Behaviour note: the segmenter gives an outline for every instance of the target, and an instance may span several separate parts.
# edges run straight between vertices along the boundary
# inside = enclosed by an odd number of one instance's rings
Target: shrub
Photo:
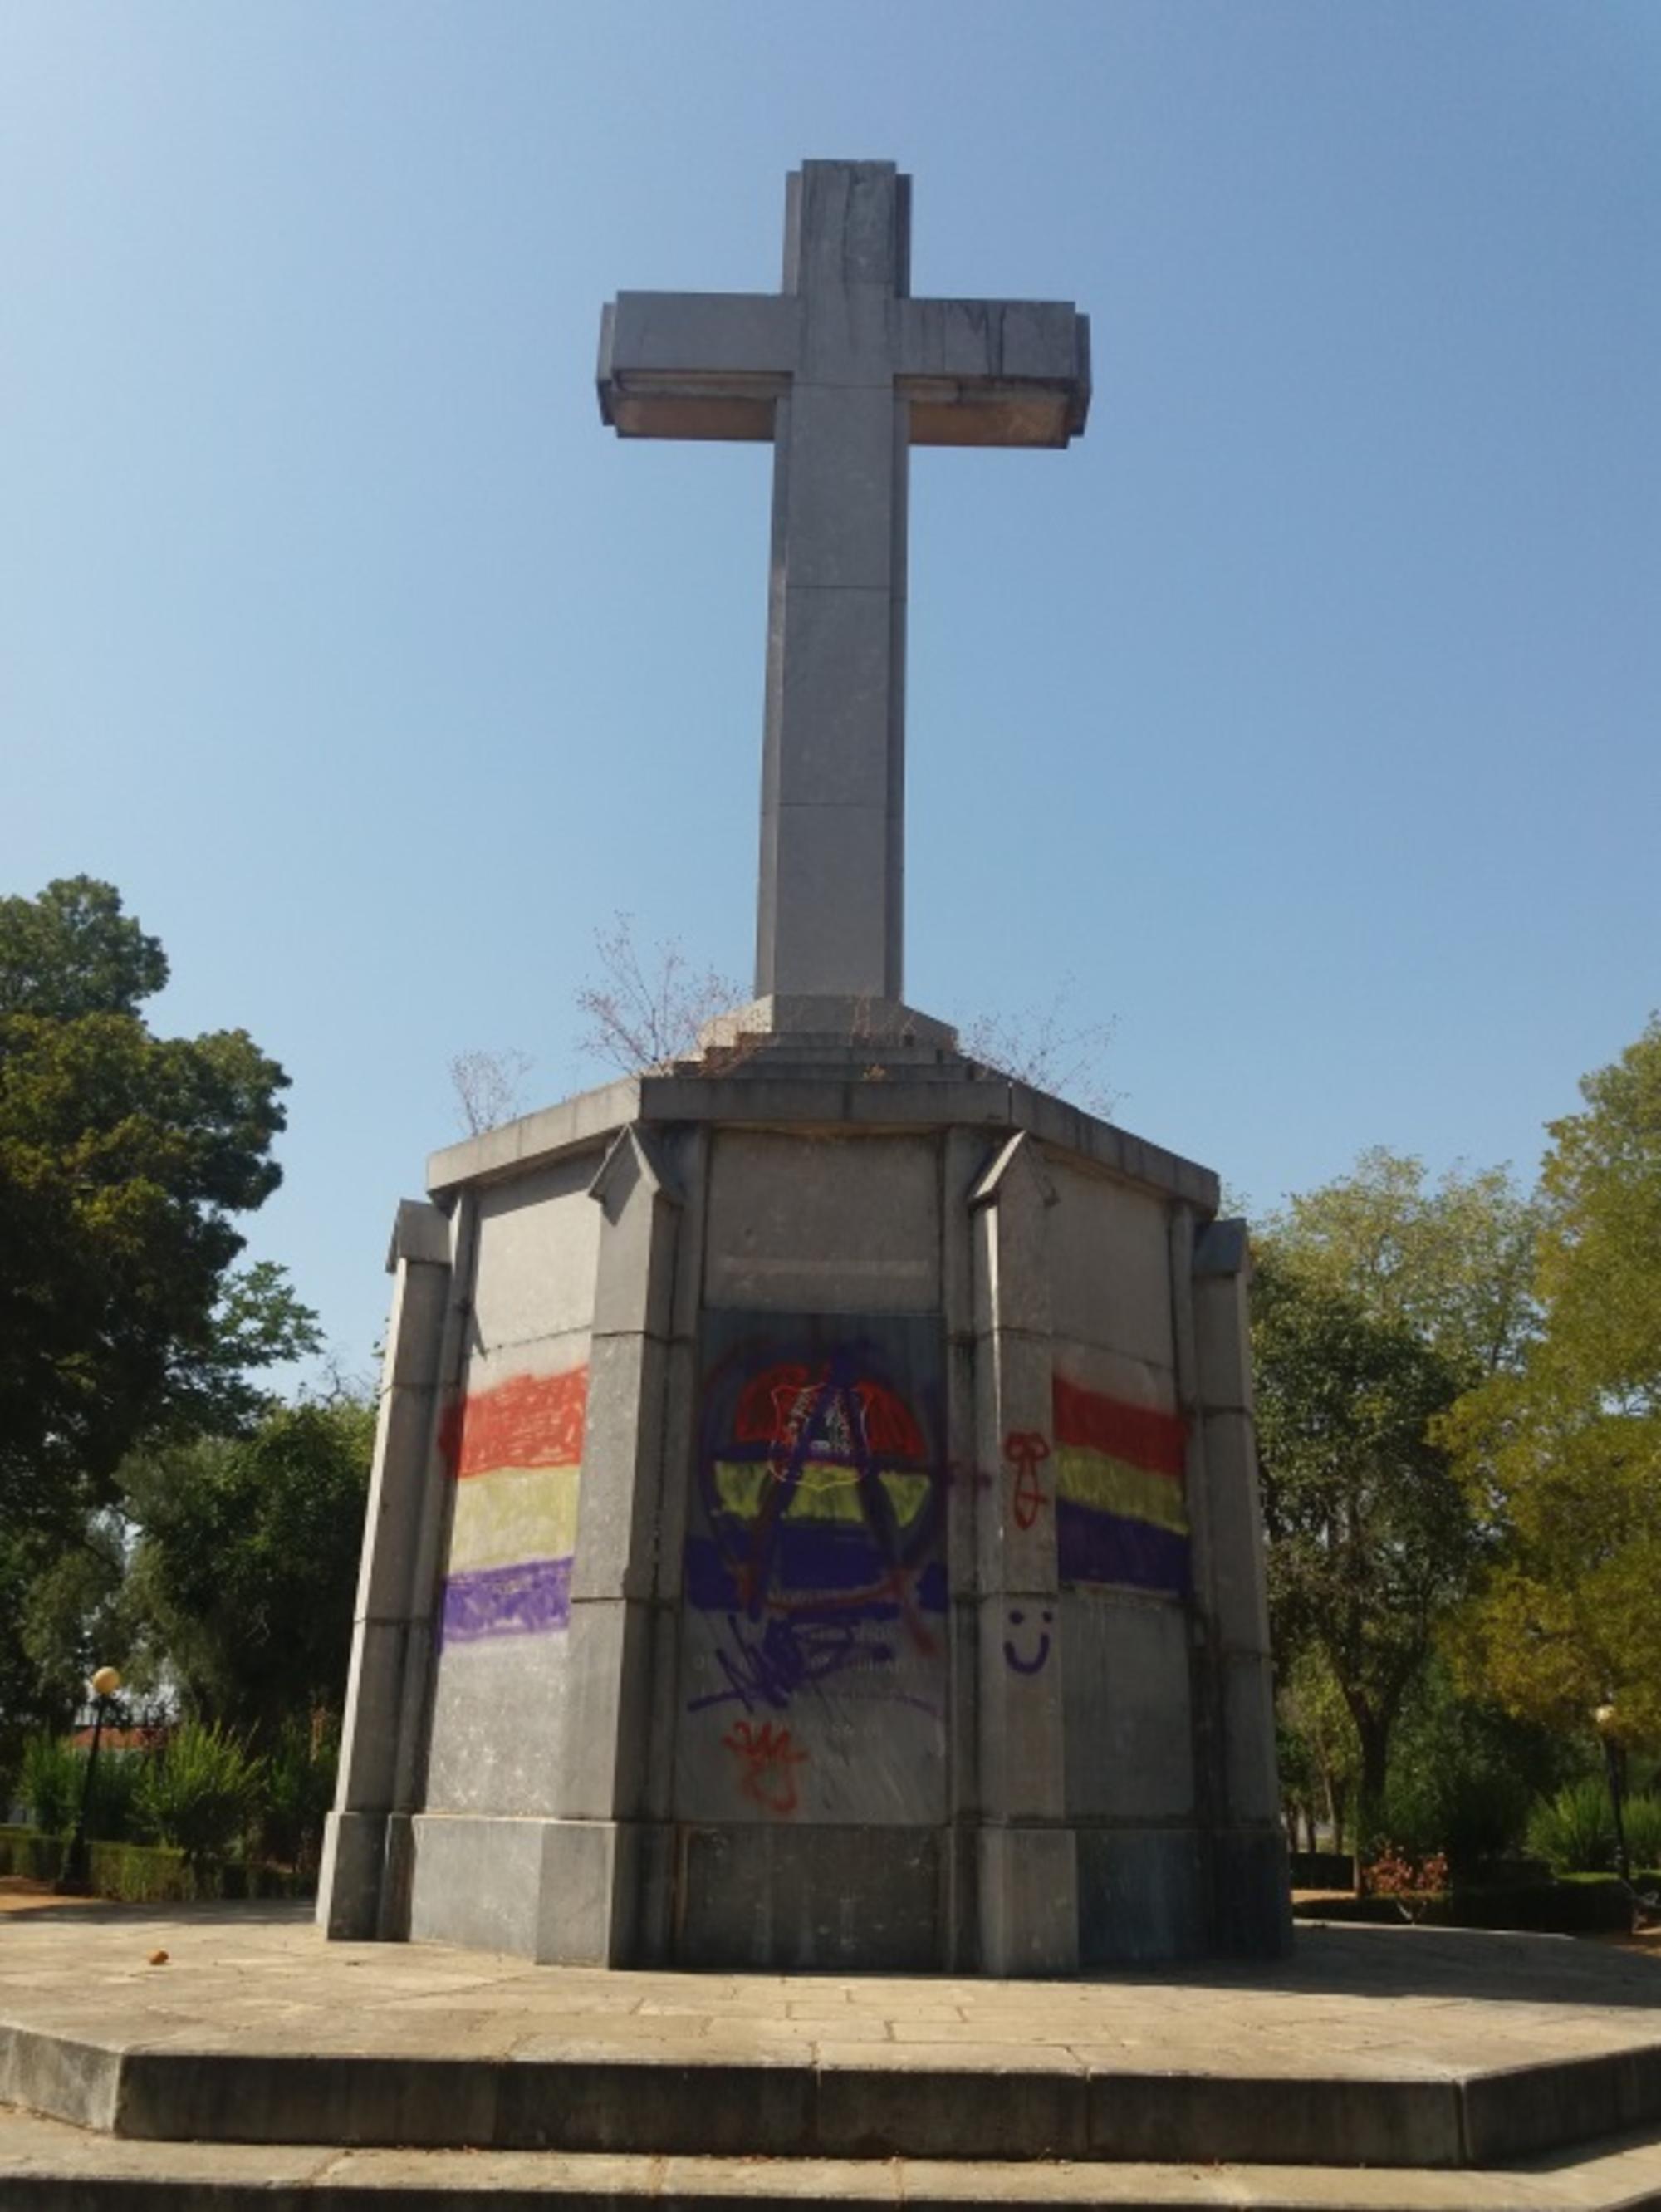
[[[1613,1864],[1616,1838],[1608,1789],[1602,1779],[1589,1777],[1564,1785],[1552,1797],[1537,1802],[1530,1814],[1527,1829],[1529,1850],[1547,1861],[1557,1874],[1603,1872]]]
[[[315,1872],[318,1862],[324,1818],[333,1801],[338,1745],[332,1732],[318,1741],[309,1723],[293,1721],[286,1724],[266,1762],[264,1783],[255,1828],[258,1856],[305,1872]]]
[[[161,1840],[179,1849],[193,1875],[200,1875],[206,1861],[226,1854],[239,1840],[255,1808],[264,1778],[264,1762],[252,1754],[243,1739],[218,1727],[185,1722],[174,1731],[164,1748],[147,1762],[137,1789],[137,1808],[146,1824]]]
[[[92,1779],[88,1814],[88,1837],[115,1843],[132,1838],[139,1823],[137,1801],[146,1760],[142,1752],[118,1751],[114,1753],[101,1752]]]
[[[48,1735],[29,1737],[24,1749],[20,1781],[21,1796],[29,1808],[34,1826],[49,1833],[64,1834],[74,1826],[80,1802],[84,1761],[68,1741]]]
[[[1626,1799],[1623,1805],[1623,1820],[1630,1864],[1635,1869],[1651,1869],[1661,1864],[1661,1795],[1640,1793]]]

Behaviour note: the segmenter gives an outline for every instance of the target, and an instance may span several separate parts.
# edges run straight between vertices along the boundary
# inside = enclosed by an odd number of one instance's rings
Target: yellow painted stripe
[[[785,1516],[789,1520],[809,1519],[858,1524],[864,1518],[856,1468],[815,1462],[802,1469]],[[768,1486],[776,1479],[768,1462],[716,1462],[716,1491],[722,1506],[743,1520],[753,1520],[760,1515]],[[907,1528],[924,1509],[929,1497],[930,1480],[926,1474],[879,1469],[879,1477],[900,1526]]]
[[[473,1476],[457,1486],[447,1572],[452,1574],[524,1561],[570,1557],[575,1549],[579,1468],[574,1466],[498,1468]]]
[[[1061,1446],[1056,1453],[1058,1495],[1075,1504],[1145,1521],[1179,1534],[1186,1534],[1188,1527],[1181,1485],[1171,1477],[1083,1447]]]

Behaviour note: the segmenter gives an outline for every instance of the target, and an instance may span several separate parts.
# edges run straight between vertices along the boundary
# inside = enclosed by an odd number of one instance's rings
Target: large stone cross
[[[624,436],[773,441],[775,452],[755,989],[788,1026],[815,1026],[807,1002],[828,999],[899,1001],[902,993],[903,742],[907,472],[911,445],[1063,447],[1084,428],[1089,398],[1088,322],[1070,303],[913,300],[909,295],[910,180],[888,162],[807,162],[788,179],[783,290],[779,295],[624,293],[603,313],[599,366],[601,413]]]

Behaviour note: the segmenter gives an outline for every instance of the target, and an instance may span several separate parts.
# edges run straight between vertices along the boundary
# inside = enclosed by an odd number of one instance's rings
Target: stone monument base
[[[1288,1940],[1246,1335],[1244,1228],[1218,1220],[1211,1174],[961,1055],[949,1030],[902,1007],[766,1001],[711,1027],[700,1060],[591,1093],[436,1156],[427,1204],[401,1207],[391,1258],[397,1276],[343,1759],[318,1915],[331,1936],[421,1936],[570,1963],[1058,1974],[1116,1961],[1280,1952]]]
[[[513,1961],[425,1947],[324,1945],[289,1907],[212,1905],[11,1915],[0,1967],[0,2199],[6,2207],[210,2205],[218,2212],[367,2202],[386,2207],[488,2206],[491,2212],[673,2205],[762,2212],[811,2200],[872,2212],[924,2201],[943,2212],[984,2212],[988,2203],[1311,2212],[1614,2212],[1661,2202],[1661,1963],[1599,1945],[1482,1931],[1304,1926],[1291,1960],[1123,1971],[1077,1987],[947,1978],[797,1978],[527,1972]],[[133,1965],[159,1948],[175,1963],[155,1974]]]

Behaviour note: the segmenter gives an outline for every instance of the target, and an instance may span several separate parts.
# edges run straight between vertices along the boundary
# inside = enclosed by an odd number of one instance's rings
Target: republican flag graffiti
[[[585,1366],[547,1376],[518,1376],[464,1400],[446,1419],[442,1442],[457,1485],[439,1631],[445,1644],[561,1630],[567,1626],[588,1376]]]
[[[1185,1425],[1179,1416],[1087,1389],[1057,1373],[1052,1380],[1058,1571],[1063,1582],[1130,1587],[1185,1595],[1190,1583],[1190,1548],[1184,1488]]]

